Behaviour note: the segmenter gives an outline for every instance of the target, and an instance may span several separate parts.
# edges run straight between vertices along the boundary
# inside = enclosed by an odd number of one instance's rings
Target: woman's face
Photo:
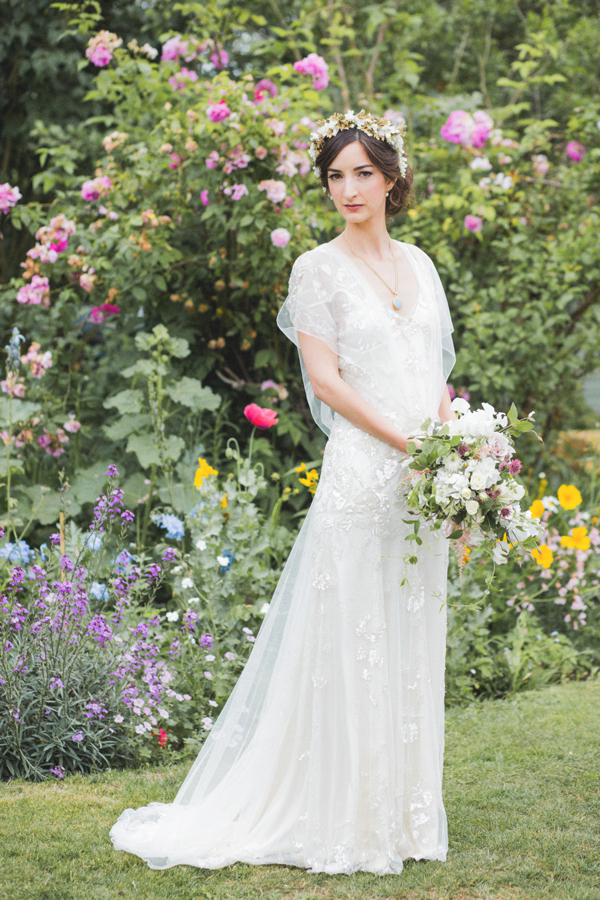
[[[331,196],[336,208],[348,223],[363,223],[375,217],[385,219],[385,211],[386,193],[393,185],[370,160],[362,143],[357,140],[346,145],[334,159],[328,170],[328,185]]]

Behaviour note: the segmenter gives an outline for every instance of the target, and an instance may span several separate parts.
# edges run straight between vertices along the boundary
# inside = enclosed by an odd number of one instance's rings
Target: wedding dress
[[[445,860],[448,830],[442,797],[447,539],[422,527],[423,546],[404,541],[412,531],[400,491],[402,454],[333,413],[314,396],[301,359],[308,400],[317,423],[330,435],[314,500],[285,567],[247,665],[174,801],[125,811],[110,832],[115,847],[136,854],[157,870],[180,864],[216,869],[240,861],[253,864],[285,864],[325,873],[401,873],[404,858]],[[414,434],[428,417],[436,418],[443,387],[453,361],[452,326],[443,289],[431,260],[418,248],[400,243],[418,280],[419,292],[409,308],[396,312],[375,293],[354,262],[333,244],[324,244],[300,256],[292,270],[289,295],[279,315],[278,325],[298,345],[298,331],[320,338],[338,354],[341,377],[406,434]],[[413,551],[419,557],[416,564],[406,561]]]

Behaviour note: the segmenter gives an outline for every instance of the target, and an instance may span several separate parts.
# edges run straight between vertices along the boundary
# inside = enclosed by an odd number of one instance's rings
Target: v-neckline
[[[410,313],[406,314],[396,310],[381,297],[379,296],[353,259],[331,242],[329,242],[327,246],[331,247],[351,265],[353,270],[356,271],[366,286],[380,304],[386,308],[394,320],[400,320],[409,321],[414,315],[421,301],[422,287],[418,273],[409,253],[402,248],[404,254],[407,259],[415,277],[417,279],[418,289],[416,300]]]

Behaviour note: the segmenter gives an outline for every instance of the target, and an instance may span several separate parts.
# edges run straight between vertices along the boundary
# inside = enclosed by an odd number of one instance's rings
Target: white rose
[[[502,460],[510,458],[513,454],[514,451],[505,435],[499,433],[495,433],[488,439],[486,447],[491,456],[498,460]]]
[[[487,484],[487,478],[485,474],[479,470],[475,470],[472,475],[470,482],[472,488],[476,491],[480,491],[484,489]]]
[[[470,487],[466,487],[461,490],[460,494],[463,499],[467,500],[471,499],[472,493]]]
[[[465,505],[465,508],[468,514],[472,516],[478,512],[479,508],[479,504],[474,500],[468,500]]]

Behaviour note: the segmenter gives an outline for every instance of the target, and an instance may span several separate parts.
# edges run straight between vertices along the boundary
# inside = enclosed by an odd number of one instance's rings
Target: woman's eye
[[[370,171],[366,170],[365,170],[359,174],[369,177],[373,174]]]

